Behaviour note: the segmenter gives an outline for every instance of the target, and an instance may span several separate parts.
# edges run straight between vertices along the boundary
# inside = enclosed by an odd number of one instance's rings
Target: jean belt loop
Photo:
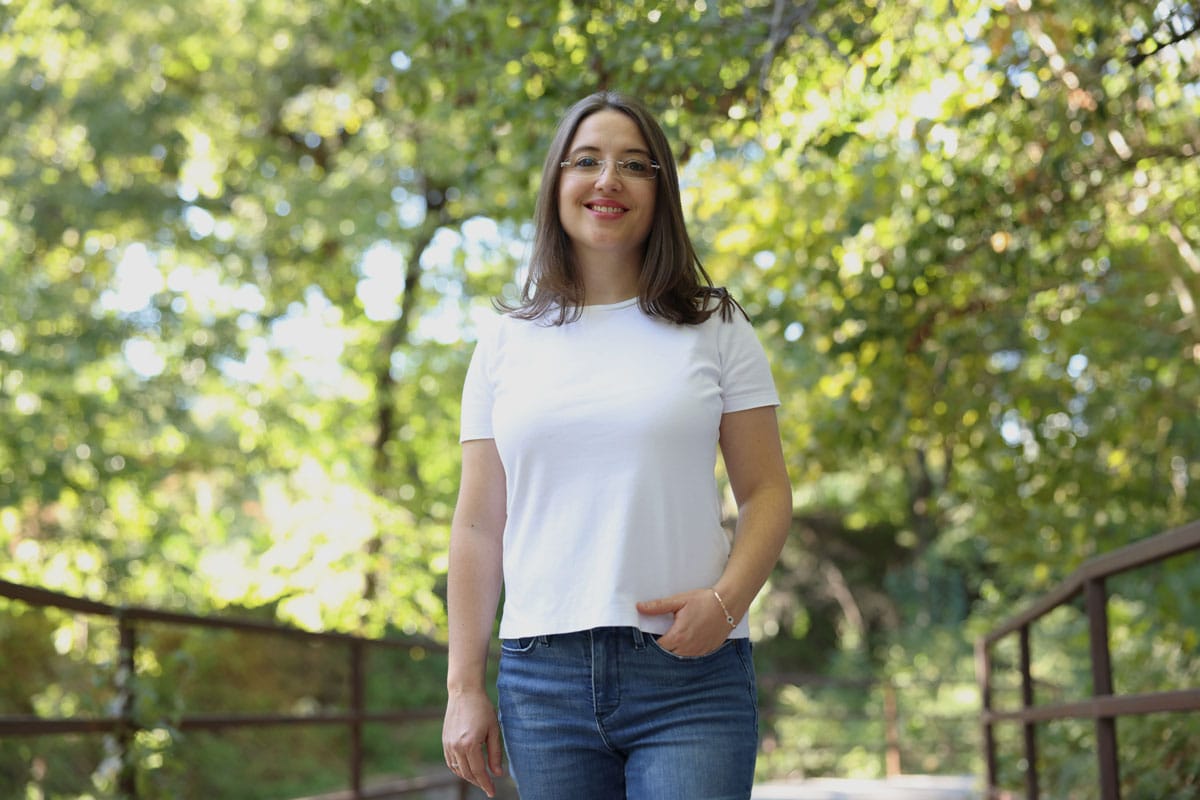
[[[645,638],[643,633],[640,628],[634,627],[632,629],[635,649],[642,649],[645,645]]]
[[[546,635],[540,635],[536,637],[536,639],[538,644],[542,646],[550,646],[549,637]]]

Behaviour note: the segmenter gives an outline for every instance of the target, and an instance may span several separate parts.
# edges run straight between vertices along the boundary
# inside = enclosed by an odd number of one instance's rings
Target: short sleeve
[[[492,337],[482,337],[477,344],[471,359],[463,386],[460,423],[460,443],[470,440],[494,438],[492,422],[492,411],[494,396],[491,365],[492,360],[491,355],[494,344]]]
[[[731,320],[719,322],[718,342],[721,361],[721,393],[723,404],[723,413],[727,413],[765,406],[779,406],[780,402],[766,354],[749,321],[739,313],[734,313]]]

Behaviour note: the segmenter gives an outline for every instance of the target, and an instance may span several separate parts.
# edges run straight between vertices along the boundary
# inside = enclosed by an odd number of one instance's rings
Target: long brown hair
[[[687,232],[682,211],[677,168],[668,140],[658,122],[640,103],[618,92],[601,91],[581,99],[563,115],[546,157],[535,212],[535,230],[528,274],[518,303],[496,302],[499,308],[523,319],[546,318],[557,326],[578,319],[583,308],[583,288],[573,257],[570,242],[559,217],[558,199],[562,160],[581,122],[595,112],[611,109],[622,113],[632,119],[648,145],[653,160],[660,165],[657,177],[655,210],[639,274],[638,301],[643,312],[679,324],[699,324],[720,309],[722,318],[728,320],[737,304],[724,288],[716,288],[701,264]]]

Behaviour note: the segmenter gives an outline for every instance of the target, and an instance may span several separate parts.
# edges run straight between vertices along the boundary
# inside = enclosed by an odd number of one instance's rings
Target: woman
[[[749,798],[757,749],[757,706],[745,613],[776,562],[790,523],[791,497],[775,415],[778,400],[764,353],[739,306],[702,269],[684,227],[675,162],[661,127],[638,103],[616,93],[600,92],[575,104],[561,122],[543,169],[530,271],[521,300],[478,345],[463,389],[462,478],[450,542],[448,702],[442,740],[449,767],[494,797],[494,776],[502,775],[501,727],[512,773],[523,800],[641,798],[690,800]],[[484,666],[502,586],[505,599],[500,629],[499,720],[486,692]],[[714,468],[719,446],[738,508],[733,544],[723,531]]]

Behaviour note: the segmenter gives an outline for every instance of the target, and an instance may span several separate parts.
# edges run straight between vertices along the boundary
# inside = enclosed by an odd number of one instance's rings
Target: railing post
[[[885,771],[889,777],[902,775],[901,754],[898,715],[898,703],[896,690],[891,680],[885,680],[882,687],[883,693],[885,732],[886,749],[885,756]]]
[[[1028,800],[1038,800],[1039,794],[1037,759],[1036,725],[1031,719],[1023,722],[1024,734],[1024,744],[1026,763],[1026,791]],[[1027,623],[1021,627],[1019,632],[1020,654],[1020,667],[1022,682],[1022,700],[1024,709],[1028,711],[1034,707],[1034,690],[1031,669],[1030,636],[1030,627]]]
[[[1089,634],[1093,683],[1093,697],[1112,696],[1113,688],[1107,609],[1107,595],[1105,582],[1102,577],[1089,580],[1085,585],[1085,595],[1089,624]],[[1117,757],[1116,718],[1110,716],[1096,718],[1097,751],[1102,800],[1120,800],[1119,767]]]
[[[119,725],[116,738],[120,762],[118,777],[118,791],[122,800],[137,800],[137,769],[135,749],[136,723],[134,711],[136,680],[136,633],[133,622],[118,610],[116,614],[119,636],[118,662],[116,676]]]
[[[351,790],[356,800],[362,797],[362,778],[364,758],[363,753],[363,721],[365,710],[364,641],[357,638],[350,641],[350,651],[351,709],[352,713],[350,747]]]
[[[976,669],[979,685],[984,719],[983,728],[983,740],[986,777],[985,797],[991,798],[998,787],[997,763],[994,730],[994,723],[987,717],[993,709],[992,694],[992,675],[989,645],[986,639],[980,639],[976,644]]]

